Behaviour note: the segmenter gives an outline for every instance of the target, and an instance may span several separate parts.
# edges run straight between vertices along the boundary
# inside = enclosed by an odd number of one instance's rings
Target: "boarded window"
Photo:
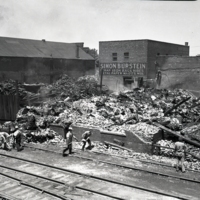
[[[112,59],[113,61],[117,61],[117,53],[112,53]]]

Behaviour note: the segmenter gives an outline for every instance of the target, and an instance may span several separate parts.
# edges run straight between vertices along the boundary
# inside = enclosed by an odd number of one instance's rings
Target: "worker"
[[[90,150],[92,146],[91,144],[90,135],[91,137],[92,133],[91,131],[85,131],[82,135],[82,143],[83,143],[82,147],[82,151],[84,151],[84,149],[87,142],[89,146],[88,147]]]
[[[0,148],[2,148],[2,149],[10,151],[11,149],[9,143],[9,139],[11,136],[6,132],[0,132]]]
[[[13,148],[15,148],[15,146],[18,152],[23,150],[24,149],[22,145],[22,139],[24,135],[23,133],[24,129],[22,127],[20,128],[13,133],[14,143],[13,144]]]
[[[184,163],[186,151],[186,146],[182,138],[183,137],[179,137],[179,142],[178,140],[175,144],[175,155],[177,158],[176,171],[179,171],[179,165],[181,165],[181,169],[183,173],[185,172],[185,168]]]
[[[72,141],[74,137],[77,141],[77,139],[73,134],[73,128],[71,127],[69,127],[67,132],[65,133],[66,135],[66,145],[67,145],[65,149],[63,151],[63,158],[65,156],[65,152],[68,150],[69,150],[69,154],[72,154]]]

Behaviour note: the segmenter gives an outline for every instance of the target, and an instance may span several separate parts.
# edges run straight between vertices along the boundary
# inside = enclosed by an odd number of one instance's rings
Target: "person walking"
[[[72,154],[72,141],[74,137],[77,141],[77,139],[73,134],[73,128],[71,127],[69,127],[67,133],[65,133],[66,135],[66,145],[67,145],[65,149],[64,147],[63,154],[63,158],[66,154],[64,153],[68,150],[69,150],[69,154]]]
[[[175,155],[177,158],[176,171],[179,171],[179,165],[181,165],[181,169],[183,173],[185,172],[185,168],[184,163],[186,151],[186,146],[182,138],[183,137],[179,137],[179,142],[178,140],[175,144]]]
[[[92,133],[91,131],[85,131],[82,135],[82,141],[83,145],[82,146],[82,151],[84,151],[86,143],[88,143],[89,146],[88,147],[90,150],[92,146],[91,144],[90,135],[91,137]]]

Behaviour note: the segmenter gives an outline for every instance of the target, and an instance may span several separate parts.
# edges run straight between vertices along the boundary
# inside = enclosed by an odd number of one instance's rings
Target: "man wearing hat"
[[[67,147],[63,150],[63,156],[65,156],[65,152],[68,150],[69,150],[69,154],[73,153],[72,152],[72,141],[74,137],[77,141],[77,139],[73,134],[73,129],[74,128],[70,127],[68,128],[68,132],[64,134],[66,134],[66,143]]]
[[[91,143],[90,136],[92,135],[91,131],[85,131],[82,135],[82,141],[83,145],[82,146],[82,150],[83,152],[86,144],[87,142],[89,146],[87,147],[91,149]]]

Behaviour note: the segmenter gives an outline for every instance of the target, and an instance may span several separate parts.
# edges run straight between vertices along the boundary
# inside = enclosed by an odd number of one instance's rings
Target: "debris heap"
[[[97,81],[94,77],[88,76],[82,77],[76,81],[64,74],[58,81],[51,85],[46,85],[42,87],[37,95],[31,99],[34,102],[39,102],[38,106],[25,106],[18,112],[16,122],[19,125],[34,127],[42,130],[46,130],[51,123],[56,124],[63,125],[63,123],[72,123],[75,125],[96,127],[100,129],[117,132],[131,131],[143,140],[151,143],[155,135],[162,129],[154,125],[155,122],[179,134],[183,134],[191,140],[198,142],[200,142],[200,127],[199,123],[200,119],[200,98],[196,97],[189,92],[181,89],[174,90],[143,88],[139,88],[129,91],[125,91],[118,94],[112,93],[107,93],[104,91],[100,94],[98,87]],[[168,149],[161,148],[161,155],[169,156],[173,157],[173,152],[169,148],[174,148],[174,139],[170,140],[162,140],[157,143],[164,147],[169,147]],[[193,146],[188,144],[189,152],[199,156],[199,149]],[[34,126],[28,120],[30,116],[34,116],[35,122]],[[191,155],[188,154],[187,159],[189,161],[194,160]]]

